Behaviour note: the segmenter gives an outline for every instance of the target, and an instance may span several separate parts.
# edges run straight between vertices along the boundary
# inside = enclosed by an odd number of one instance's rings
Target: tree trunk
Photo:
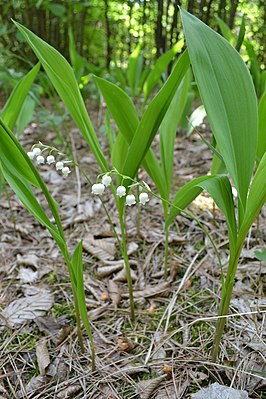
[[[157,12],[156,31],[156,52],[157,58],[163,53],[165,46],[163,34],[162,18],[163,16],[163,0],[158,0],[157,7]]]
[[[174,44],[174,42],[177,42],[179,34],[179,32],[177,28],[178,18],[178,13],[179,11],[178,6],[182,5],[180,0],[174,0],[174,13],[171,27],[170,34],[170,42],[171,48]]]
[[[104,0],[105,8],[105,15],[106,33],[106,67],[109,71],[110,66],[112,49],[111,48],[110,40],[111,36],[110,22],[108,17],[108,13],[109,9],[108,0]]]
[[[218,16],[225,22],[226,22],[226,0],[220,0],[218,12]]]
[[[234,25],[234,22],[237,9],[239,1],[240,0],[233,0],[231,1],[231,5],[230,9],[228,25],[229,25],[230,29],[233,29]]]

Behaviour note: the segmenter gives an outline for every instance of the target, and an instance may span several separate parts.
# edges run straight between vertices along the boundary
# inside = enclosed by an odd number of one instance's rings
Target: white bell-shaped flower
[[[58,161],[56,164],[56,170],[62,170],[64,167],[64,163],[62,161]]]
[[[28,152],[27,153],[28,157],[32,160],[34,159],[35,155],[32,151]]]
[[[44,164],[45,162],[45,160],[43,156],[42,155],[38,155],[36,159],[38,165],[39,164]]]
[[[146,192],[142,192],[141,194],[140,192],[139,198],[139,202],[143,205],[144,205],[149,201],[148,194]]]
[[[34,155],[35,157],[36,155],[36,157],[40,155],[41,153],[41,149],[37,147],[35,147],[35,149],[34,147],[32,151]]]
[[[49,165],[55,162],[55,157],[53,155],[49,155],[48,157],[47,155],[46,161],[48,165]]]
[[[62,169],[62,173],[64,177],[67,177],[71,172],[69,168],[70,167],[63,167]]]
[[[102,184],[106,185],[105,186],[105,187],[110,186],[111,182],[112,182],[112,178],[107,174],[103,176],[102,179]]]
[[[121,198],[122,197],[126,195],[126,188],[123,186],[118,186],[116,192],[117,196]]]
[[[92,194],[98,195],[102,195],[105,189],[105,185],[101,183],[95,183],[97,184],[93,184],[92,187]]]
[[[130,194],[126,196],[126,205],[130,206],[136,204],[136,200],[135,196],[136,195]]]

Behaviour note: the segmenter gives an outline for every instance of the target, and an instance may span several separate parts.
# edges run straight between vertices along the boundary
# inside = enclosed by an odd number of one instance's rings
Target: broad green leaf
[[[264,262],[266,262],[266,248],[262,249],[264,250],[259,251],[255,251],[255,255],[257,258],[258,259]]]
[[[184,129],[188,129],[189,126],[188,121],[188,117],[192,112],[192,106],[195,96],[195,95],[194,91],[189,91],[187,97],[186,103],[181,120],[180,121],[180,127]]]
[[[243,15],[238,35],[236,45],[235,43],[235,48],[239,53],[241,48],[241,47],[244,40],[245,34],[245,16]]]
[[[254,164],[257,145],[257,101],[253,83],[247,68],[237,51],[223,38],[195,17],[185,11],[181,10],[182,19],[191,62],[195,77],[206,112],[221,154],[224,160],[227,169],[235,185],[239,195],[239,214],[243,215],[246,203],[246,199]]]
[[[170,210],[169,215],[165,222],[165,229],[168,229],[170,225],[176,217],[184,209],[201,193],[203,189],[198,184],[213,177],[211,176],[201,176],[185,184],[182,188],[178,190],[171,203],[178,208],[171,206]]]
[[[143,57],[141,53],[141,45],[139,44],[129,57],[129,60],[127,72],[127,77],[132,93],[133,97],[134,96],[136,95],[139,84],[142,69],[143,61]]]
[[[123,134],[119,132],[115,141],[113,145],[112,150],[111,156],[112,164],[119,172],[123,169],[125,153],[126,154],[128,150],[128,143],[126,139]]]
[[[101,78],[95,77],[94,78],[103,96],[108,108],[112,115],[116,123],[119,130],[126,140],[129,146],[130,145],[139,124],[139,121],[137,113],[132,101],[126,93],[118,87],[110,82]],[[155,155],[151,149],[149,149],[144,160],[142,161],[144,167],[153,180],[162,197],[166,197],[164,176]],[[118,163],[123,167],[127,153],[123,152],[123,154],[119,155],[119,159]],[[122,169],[119,170],[121,173]]]
[[[134,178],[140,165],[144,158],[164,117],[179,86],[183,78],[189,67],[189,60],[187,52],[186,50],[179,58],[171,74],[160,91],[151,102],[144,113],[135,133],[130,146],[122,173],[127,176]]]
[[[243,221],[240,227],[239,234],[239,240],[245,238],[248,232],[248,231],[256,217],[259,213],[266,200],[266,178],[265,180],[266,172],[266,154],[265,152],[259,164],[253,180],[250,189],[248,197],[246,209]]]
[[[18,117],[21,111],[24,102],[40,68],[40,64],[39,63],[33,67],[27,74],[27,75],[20,80],[15,87],[12,92],[2,111],[1,116],[3,120],[12,131],[15,126]]]
[[[55,226],[51,222],[38,202],[35,195],[32,190],[29,184],[21,176],[20,178],[16,176],[11,174],[10,171],[3,167],[3,171],[4,177],[21,202],[25,207],[43,226],[47,228],[50,233],[57,243],[60,249],[65,249],[65,243]]]
[[[158,83],[170,62],[177,53],[180,52],[184,44],[184,40],[182,39],[176,43],[173,47],[173,48],[168,51],[164,54],[159,57],[153,68],[149,74],[146,80],[143,88],[145,97],[143,102],[146,102],[150,95],[152,91]]]
[[[69,53],[71,62],[77,81],[79,82],[84,72],[84,68],[86,61],[83,57],[79,55],[76,49],[73,32],[71,27],[70,26],[68,30],[69,44]]]
[[[183,80],[176,92],[169,107],[161,124],[160,129],[160,155],[162,167],[164,172],[165,182],[167,193],[167,199],[169,198],[172,179],[173,164],[174,162],[173,158],[174,156],[174,145],[176,137],[176,133],[177,127],[181,119],[184,109],[186,102],[189,84],[189,70],[183,79]]]
[[[198,184],[204,189],[204,190],[208,192],[213,199],[224,215],[226,219],[228,230],[228,234],[230,245],[230,251],[234,252],[236,243],[237,231],[234,204],[231,185],[227,176],[222,176],[216,175],[212,179],[208,179]]]
[[[257,92],[259,91],[260,83],[260,64],[253,46],[250,41],[250,40],[247,39],[243,41],[246,48],[249,57],[250,65],[250,71],[255,87]]]
[[[17,119],[16,128],[16,136],[19,137],[26,127],[32,120],[33,118],[33,114],[36,106],[36,102],[32,96],[28,95],[25,100],[18,117]]]
[[[75,275],[76,279],[76,284],[78,304],[79,309],[82,320],[91,342],[92,344],[93,340],[92,337],[92,333],[89,321],[88,316],[85,297],[84,284],[83,274],[82,253],[82,241],[80,241],[75,250],[73,254],[72,261],[72,269]]]
[[[228,228],[228,232],[231,249],[234,250],[236,241],[237,231],[234,207],[231,185],[227,176],[219,175],[214,176],[205,176],[194,179],[181,188],[174,197],[172,204],[178,207],[180,209],[176,209],[172,205],[169,216],[166,221],[166,227],[167,229],[176,216],[192,202],[201,192],[203,190],[207,191],[221,210],[225,216]]]
[[[266,150],[266,91],[261,98],[259,103],[258,114],[259,123],[258,124],[258,140],[257,155],[257,159],[259,163]]]
[[[36,187],[42,190],[42,191],[51,210],[61,237],[64,237],[61,221],[58,211],[58,204],[54,201],[40,175],[35,167],[14,135],[0,117],[0,163],[4,172],[10,174],[13,178],[17,178],[25,184],[27,182]]]
[[[18,143],[15,138],[12,134],[7,128],[6,124],[5,124],[0,117],[0,162],[2,163],[6,170],[9,170],[11,174],[18,177],[23,176],[28,182],[36,187],[39,187],[39,183],[35,175],[29,165],[32,161],[28,157],[24,150],[21,151],[18,147]]]
[[[223,36],[231,45],[233,45],[235,41],[235,36],[229,27],[220,17],[216,16],[216,19]]]
[[[80,130],[95,156],[102,170],[107,172],[108,166],[102,151],[99,142],[88,114],[83,100],[72,68],[63,56],[55,49],[16,21],[15,24],[39,59],[52,83],[68,110]]]
[[[204,105],[200,105],[193,111],[189,119],[187,135],[188,136],[193,132],[195,128],[196,128],[202,124],[206,116],[206,111],[204,107]]]

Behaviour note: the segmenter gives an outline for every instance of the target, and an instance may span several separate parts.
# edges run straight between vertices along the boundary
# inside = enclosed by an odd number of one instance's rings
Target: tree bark
[[[228,24],[231,30],[232,28],[233,30],[234,24],[235,17],[239,2],[239,0],[232,0],[231,2],[231,6],[230,8]]]
[[[164,52],[165,46],[165,41],[163,35],[162,16],[163,18],[163,0],[158,0],[157,5],[157,12],[156,31],[156,52],[157,58]]]
[[[108,0],[104,0],[105,8],[104,12],[105,14],[106,33],[106,67],[109,71],[110,66],[112,49],[111,48],[110,40],[111,36],[110,22],[108,16],[109,7]]]

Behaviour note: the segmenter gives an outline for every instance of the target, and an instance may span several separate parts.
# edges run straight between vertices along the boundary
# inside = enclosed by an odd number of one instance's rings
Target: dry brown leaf
[[[22,255],[18,254],[17,257],[17,261],[16,259],[17,265],[25,265],[32,266],[37,269],[38,267],[39,257],[34,254],[28,254]]]
[[[24,399],[25,397],[25,390],[27,394],[36,393],[46,384],[47,380],[47,378],[39,375],[40,376],[34,377],[32,377],[27,385],[23,391],[18,391],[16,394],[16,399]]]
[[[19,270],[18,277],[22,283],[31,283],[35,281],[39,278],[39,274],[38,271],[34,271],[31,267],[25,267],[21,266]]]
[[[89,318],[92,321],[94,321],[100,318],[105,311],[108,307],[109,306],[108,304],[104,304],[104,305],[96,309],[91,310],[88,312]]]
[[[115,256],[116,252],[116,248],[115,241],[113,238],[96,239],[91,235],[86,237],[83,241],[83,249],[85,250],[100,260],[104,262],[109,260],[113,260]]]
[[[55,345],[59,345],[69,334],[71,329],[69,328],[71,327],[66,326],[62,323],[50,316],[46,317],[47,318],[40,317],[35,320],[36,324],[37,324],[40,331],[45,333],[50,336],[52,340]]]
[[[117,309],[117,307],[119,304],[121,300],[121,296],[118,285],[112,280],[109,280],[108,283],[108,289],[110,297],[112,301],[112,303],[115,309]]]
[[[46,289],[35,287],[27,287],[25,290],[25,297],[20,298],[10,303],[2,312],[3,319],[8,326],[12,328],[22,324],[27,321],[36,319],[38,317],[42,316],[45,312],[51,308],[54,302],[54,298],[52,293]]]
[[[49,366],[50,362],[50,358],[47,346],[47,341],[45,340],[41,340],[36,343],[36,353],[37,361],[41,377],[42,375],[43,377],[46,373],[46,368]]]
[[[149,399],[154,392],[159,386],[164,380],[165,382],[165,377],[164,375],[149,380],[145,380],[138,383],[137,384],[137,392],[139,395],[140,399]]]
[[[117,339],[118,348],[120,351],[129,352],[134,348],[134,343],[127,337],[122,337]]]
[[[127,282],[127,275],[126,270],[124,267],[113,279],[113,281],[123,282]],[[132,281],[136,281],[137,280],[137,276],[132,268],[130,272]]]
[[[169,282],[166,282],[152,286],[148,286],[144,288],[146,289],[140,290],[138,290],[134,291],[133,296],[134,294],[134,298],[152,297],[153,296],[158,295],[168,290],[169,286]],[[128,293],[123,293],[122,297],[128,297]]]
[[[115,265],[98,267],[96,273],[96,277],[99,279],[105,278],[106,277],[121,270],[123,267],[124,263],[123,261],[119,263],[117,262]]]
[[[71,384],[71,386],[69,386],[57,393],[56,398],[59,399],[67,399],[72,397],[76,394],[80,392],[82,388],[81,388],[80,384]]]

